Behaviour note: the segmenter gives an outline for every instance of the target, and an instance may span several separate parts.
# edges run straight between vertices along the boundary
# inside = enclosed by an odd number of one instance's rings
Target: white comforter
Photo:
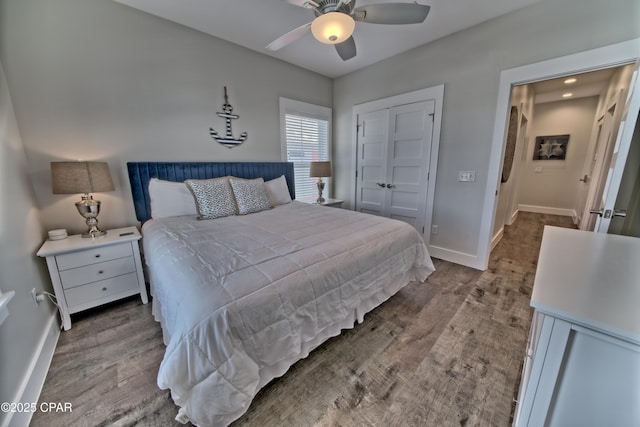
[[[200,221],[188,217],[168,218],[148,221],[143,228],[144,253],[151,277],[154,315],[161,323],[167,348],[158,373],[158,386],[163,389],[169,388],[177,405],[181,406],[177,420],[203,426],[225,426],[243,414],[260,388],[272,379],[285,373],[288,368],[328,338],[339,334],[341,329],[353,327],[355,321],[362,321],[363,315],[387,299],[410,281],[424,281],[434,268],[422,238],[414,228],[402,222],[345,210],[294,202],[268,211],[247,215]]]

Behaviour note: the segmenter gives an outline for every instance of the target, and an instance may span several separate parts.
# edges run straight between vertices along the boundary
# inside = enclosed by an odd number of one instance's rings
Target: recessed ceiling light
[[[575,78],[569,78],[563,81],[565,82],[563,83],[567,84],[571,84],[576,82],[578,80]]]
[[[564,98],[572,97],[574,95],[571,93],[565,93],[561,96]]]

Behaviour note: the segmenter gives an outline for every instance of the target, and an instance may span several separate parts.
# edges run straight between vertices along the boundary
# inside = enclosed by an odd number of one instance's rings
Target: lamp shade
[[[310,162],[310,177],[332,177],[331,168],[331,161],[320,161],[318,162]]]
[[[107,162],[51,162],[52,186],[53,194],[68,194],[87,193],[112,191],[115,189],[110,174]]]
[[[330,13],[323,14],[314,19],[311,25],[311,32],[318,41],[328,44],[337,44],[346,40],[352,35],[355,28],[355,20],[350,16],[341,12],[328,12]]]

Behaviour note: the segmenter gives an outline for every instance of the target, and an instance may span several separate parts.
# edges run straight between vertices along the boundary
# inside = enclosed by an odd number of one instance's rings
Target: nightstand
[[[61,311],[64,330],[71,329],[71,314],[136,294],[140,294],[143,304],[147,304],[148,300],[142,267],[138,242],[142,237],[135,226],[109,230],[105,236],[94,238],[84,238],[80,235],[73,235],[61,240],[47,240],[36,254],[46,259],[57,301]]]
[[[316,201],[312,201],[306,202],[311,204],[325,206],[341,208],[343,203],[343,200],[327,198],[325,198],[325,201],[321,203],[317,203]]]

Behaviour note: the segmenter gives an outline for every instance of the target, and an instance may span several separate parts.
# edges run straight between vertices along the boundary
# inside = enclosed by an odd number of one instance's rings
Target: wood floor
[[[492,252],[489,269],[483,272],[435,259],[436,270],[425,283],[413,283],[366,316],[363,323],[328,341],[295,365],[282,377],[271,382],[258,394],[248,412],[232,426],[510,426],[531,315],[529,302],[543,225],[573,227],[570,218],[521,212],[516,222],[505,230],[504,237]],[[39,402],[70,402],[73,410],[69,413],[35,413],[31,426],[173,426],[177,409],[167,391],[159,390],[156,384],[156,375],[164,350],[160,328],[152,319],[150,305],[142,305],[137,297],[73,316],[73,329],[62,332]]]

